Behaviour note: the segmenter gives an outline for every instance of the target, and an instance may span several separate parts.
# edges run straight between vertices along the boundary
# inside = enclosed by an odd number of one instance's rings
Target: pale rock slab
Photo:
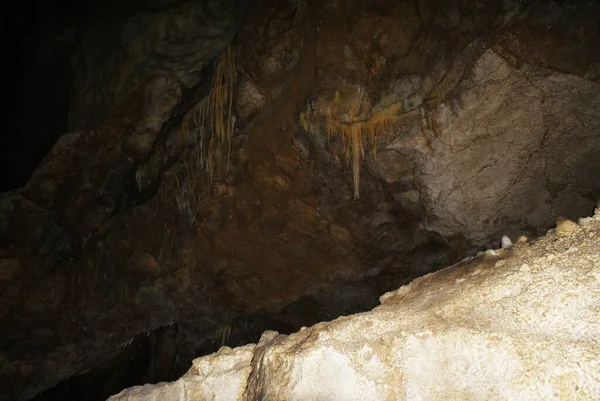
[[[174,383],[139,387],[125,391],[110,400],[362,400],[600,400],[600,230],[600,216],[581,219],[568,237],[551,230],[545,237],[531,243],[519,242],[509,249],[496,249],[496,256],[483,255],[415,280],[410,284],[380,297],[381,305],[371,311],[315,325],[288,336],[269,331],[264,333],[258,345],[251,345],[197,359],[186,376]]]
[[[192,368],[180,379],[171,383],[161,383],[153,385],[136,386],[125,390],[108,399],[114,401],[127,401],[140,400],[153,401],[168,400],[172,401],[181,400],[200,400],[225,401],[241,399],[246,387],[247,378],[250,373],[250,363],[255,346],[253,343],[233,350],[227,347],[221,348],[218,353],[194,360]]]

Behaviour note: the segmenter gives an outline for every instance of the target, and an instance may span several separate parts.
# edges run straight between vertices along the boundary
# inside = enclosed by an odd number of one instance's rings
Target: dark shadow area
[[[81,401],[103,401],[126,388],[138,385],[175,381],[189,370],[195,358],[213,353],[223,346],[235,347],[258,342],[262,333],[266,330],[275,330],[288,335],[296,329],[288,323],[273,319],[250,316],[238,318],[222,325],[212,324],[203,319],[182,322],[160,328],[152,332],[141,334],[123,344],[111,355],[84,373],[74,376],[39,394],[32,401],[76,400]]]
[[[60,136],[69,131],[69,109],[70,94],[73,79],[71,66],[73,54],[80,43],[82,32],[89,27],[91,21],[104,21],[109,25],[119,13],[122,20],[143,4],[143,0],[135,0],[124,2],[113,0],[100,2],[92,0],[63,0],[49,1],[35,0],[11,3],[4,11],[6,17],[11,19],[10,39],[8,46],[11,62],[6,64],[9,70],[2,78],[3,90],[9,105],[7,115],[9,123],[0,137],[0,193],[23,186]]]

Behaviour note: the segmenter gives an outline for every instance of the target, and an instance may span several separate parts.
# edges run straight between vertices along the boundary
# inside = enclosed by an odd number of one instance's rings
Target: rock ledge
[[[381,305],[369,312],[340,318],[331,322],[321,323],[288,336],[265,331],[259,343],[233,349],[224,346],[218,353],[195,360],[189,372],[176,382],[129,388],[109,400],[365,400],[514,399],[525,400],[558,399],[579,400],[600,399],[600,216],[597,208],[595,217],[580,219],[579,224],[567,234],[550,230],[546,236],[532,243],[520,242],[510,249],[496,250],[497,256],[480,256],[418,279],[408,285],[381,296]]]

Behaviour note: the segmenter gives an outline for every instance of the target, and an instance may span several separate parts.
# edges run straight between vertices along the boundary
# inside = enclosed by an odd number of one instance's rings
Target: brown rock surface
[[[3,398],[26,399],[76,374],[85,390],[90,382],[118,388],[124,362],[146,354],[151,361],[136,370],[136,382],[172,379],[186,370],[192,358],[231,340],[247,342],[268,327],[292,332],[301,326],[372,308],[381,294],[420,276],[458,261],[477,249],[499,243],[503,234],[535,236],[551,228],[559,214],[573,220],[590,213],[600,195],[599,77],[597,44],[598,6],[589,2],[573,6],[558,2],[527,4],[517,1],[472,8],[470,1],[368,2],[259,0],[252,8],[242,1],[209,0],[196,2],[106,2],[106,9],[78,23],[72,52],[60,57],[70,69],[68,128],[36,129],[2,150],[12,162],[29,149],[22,143],[55,142],[24,187],[0,194],[0,372]],[[231,155],[211,183],[206,168],[211,126],[193,116],[200,102],[209,93],[217,56],[232,43],[238,54]],[[377,160],[367,148],[360,164],[360,201],[354,201],[353,175],[341,138],[327,135],[327,127],[359,122],[365,126],[377,119]],[[58,96],[56,89],[30,90],[29,97]],[[41,51],[40,70],[54,61],[45,58],[62,52]],[[177,361],[169,377],[162,376],[164,360]],[[37,107],[37,118],[45,122],[46,108]],[[542,31],[544,42],[531,50]]]

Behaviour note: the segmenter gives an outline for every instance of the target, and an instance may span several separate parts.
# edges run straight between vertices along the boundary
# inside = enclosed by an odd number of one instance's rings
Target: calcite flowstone
[[[585,218],[567,235],[551,231],[544,237],[532,243],[519,242],[509,249],[496,251],[497,256],[480,256],[418,279],[408,285],[381,297],[381,305],[371,311],[319,324],[288,336],[266,331],[257,346],[250,345],[232,350],[225,348],[218,353],[194,360],[194,365],[186,375],[174,383],[142,386],[126,390],[110,400],[484,400],[540,400],[544,399],[579,400],[600,399],[600,218],[598,214],[591,218]]]

